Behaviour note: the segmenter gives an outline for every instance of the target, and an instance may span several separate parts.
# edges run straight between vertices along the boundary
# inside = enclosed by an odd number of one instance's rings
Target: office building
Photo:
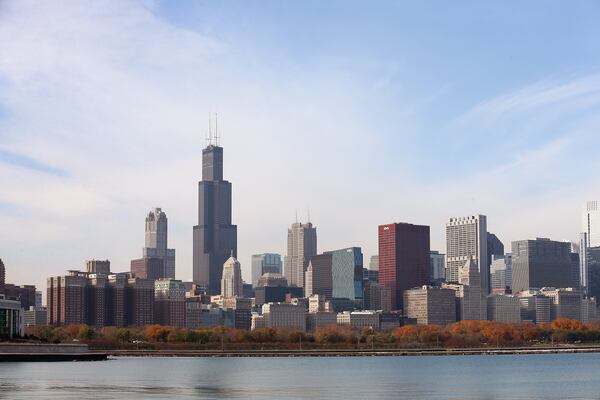
[[[264,318],[264,326],[268,328],[283,329],[292,329],[302,331],[306,331],[306,311],[305,307],[286,303],[268,303],[262,305],[262,315]]]
[[[333,256],[330,252],[325,254],[317,255],[313,256],[309,262],[306,272],[305,287],[305,294],[307,297],[313,295],[320,295],[325,297],[326,299],[331,300],[333,296]]]
[[[363,286],[368,282],[378,282],[379,280],[379,271],[377,270],[373,270],[365,268],[363,268]]]
[[[160,208],[152,208],[146,217],[145,222],[145,246],[143,249],[143,258],[158,258],[162,260],[164,269],[161,273],[161,278],[166,278],[175,279],[175,249],[168,249],[168,220],[164,211]]]
[[[251,262],[252,284],[255,288],[258,284],[260,277],[267,273],[274,274],[282,274],[282,264],[281,255],[274,253],[264,253],[262,254],[252,255]]]
[[[3,287],[0,290],[0,294],[4,294],[6,300],[15,300],[20,301],[22,307],[25,311],[31,307],[36,305],[36,287],[33,285],[25,285],[19,286],[11,284],[5,283]]]
[[[536,288],[551,287],[569,287],[571,282],[571,268],[572,264],[570,248],[570,243],[554,241],[538,238],[535,240],[512,241],[512,263],[513,293]]]
[[[456,322],[456,296],[454,291],[450,289],[430,286],[422,286],[422,287],[410,289],[404,292],[404,313],[405,317],[415,320],[417,324],[429,325],[431,324],[444,326]]]
[[[202,152],[203,163],[202,172],[202,180],[198,184],[199,192],[198,223],[193,230],[193,281],[207,287],[209,295],[220,294],[223,264],[232,255],[237,258],[237,226],[232,225],[232,187],[231,183],[223,179],[223,148],[218,146],[218,140],[214,145],[211,131],[209,144]]]
[[[587,295],[586,296],[600,298],[600,247],[590,247],[586,249],[585,259],[586,257],[586,276],[587,284],[584,289]],[[583,257],[581,254],[579,258]]]
[[[598,318],[597,303],[596,298],[583,298],[581,305],[581,322],[583,323],[598,322]]]
[[[47,311],[45,307],[30,307],[30,309],[23,312],[23,319],[25,327],[38,326],[43,326],[47,325]]]
[[[134,325],[141,326],[154,323],[154,281],[134,277],[130,274],[113,274],[107,275],[71,270],[66,276],[50,277],[47,281],[47,324],[54,326],[74,325],[85,324],[96,327],[111,326],[121,327]]]
[[[125,284],[125,326],[143,326],[155,323],[154,320],[155,281],[150,279],[144,279],[128,275]]]
[[[518,297],[512,295],[494,294],[490,294],[487,298],[487,314],[488,320],[506,323],[521,323],[521,303]]]
[[[337,299],[347,299],[356,303],[359,308],[362,304],[363,291],[362,287],[363,283],[363,255],[360,247],[352,247],[338,250],[325,252],[324,254],[331,254],[332,258],[332,298]]]
[[[106,275],[110,274],[110,260],[98,260],[92,259],[85,261],[85,270],[87,273],[102,274]]]
[[[19,301],[6,299],[4,295],[0,293],[0,339],[12,339],[24,336],[24,329],[23,310]]]
[[[582,312],[581,314],[583,296],[581,291],[571,288],[555,288],[550,287],[539,290],[541,294],[551,299],[551,320],[562,319],[569,319],[581,321]]]
[[[41,308],[42,306],[43,291],[37,291],[36,289],[35,294],[35,307],[37,308]]]
[[[590,295],[589,288],[590,285],[589,280],[589,268],[588,264],[589,256],[589,247],[588,236],[587,232],[582,232],[579,236],[579,281],[580,287],[586,295]]]
[[[445,254],[442,254],[437,251],[430,251],[430,281],[434,281],[443,282],[445,279]]]
[[[255,290],[255,302],[256,306],[260,306],[266,303],[274,303],[285,302],[287,297],[303,297],[303,289],[298,287],[282,286],[264,286],[262,287],[257,287]]]
[[[224,263],[223,268],[221,284],[221,295],[225,298],[234,297],[243,295],[243,284],[241,274],[241,264],[233,255]]]
[[[348,326],[356,330],[362,330],[366,328],[374,330],[379,330],[380,326],[380,314],[375,311],[367,310],[369,311],[345,311],[337,314],[337,324],[341,326]]]
[[[379,271],[379,255],[375,255],[371,256],[368,269],[372,271]]]
[[[577,248],[577,252],[572,250],[570,254],[570,259],[569,278],[569,282],[568,287],[572,287],[574,288],[581,289],[580,270],[580,255]],[[575,244],[571,243],[572,248],[575,247]]]
[[[495,234],[488,232],[487,235],[487,255],[488,265],[491,265],[494,256],[498,257],[505,255],[505,250],[504,245]]]
[[[6,278],[6,271],[5,266],[1,258],[0,261],[0,292],[4,286],[6,282],[5,280]]]
[[[460,292],[460,316],[461,320],[483,320],[487,319],[486,297],[481,288],[481,283],[480,270],[477,265],[474,258],[470,258],[464,265],[459,272],[459,283],[462,289]]]
[[[306,315],[307,323],[307,330],[311,332],[315,331],[319,328],[335,325],[337,324],[337,315],[335,312],[323,311],[317,311],[319,312],[310,313]]]
[[[492,262],[490,267],[491,283],[491,287],[492,291],[510,291],[512,287],[512,255],[509,253],[505,255],[492,255]]]
[[[185,299],[185,287],[182,281],[164,278],[155,281],[155,323],[162,325],[176,327],[185,327],[185,314],[186,310]]]
[[[428,284],[430,272],[430,227],[403,223],[395,223],[378,226],[379,284],[391,291],[391,302],[393,310],[403,310],[403,291]]]
[[[304,287],[304,274],[308,266],[310,259],[317,254],[317,236],[316,229],[311,222],[304,224],[297,222],[288,229],[287,244],[287,254],[284,259],[285,263],[285,275],[289,282],[290,286]]]
[[[552,302],[550,298],[545,296],[536,290],[521,291],[515,295],[519,299],[521,306],[521,321],[529,321],[536,324],[545,323],[549,323],[552,321],[551,316],[551,304]]]
[[[79,271],[69,271],[68,275],[48,278],[47,281],[47,305],[48,325],[57,326],[74,325],[87,324],[87,301],[86,290],[88,283],[87,278],[87,274]]]
[[[488,241],[487,228],[487,218],[483,215],[477,215],[468,217],[456,218],[451,218],[446,225],[446,281],[455,283],[458,282],[460,269],[464,266],[467,261],[473,258],[480,271],[482,293],[486,295],[489,293],[489,270],[487,245]]]
[[[308,297],[308,309],[309,313],[314,313],[326,311],[330,311],[329,309],[330,303],[325,296],[317,294],[313,294]]]
[[[259,279],[257,283],[256,287],[275,286],[288,286],[287,279],[283,275],[276,273],[264,273]]]
[[[144,257],[139,259],[131,260],[130,266],[130,270],[133,275],[139,278],[144,279],[148,279],[155,280],[165,278],[164,273],[164,264],[165,260],[160,258],[154,257]]]
[[[363,309],[368,310],[379,310],[385,313],[390,313],[392,308],[391,303],[391,289],[389,288],[383,287],[379,284],[375,282],[367,282],[364,287],[363,304]]]
[[[582,224],[582,232],[585,232],[587,235],[587,247],[600,247],[600,201],[588,201],[585,206],[583,213]]]

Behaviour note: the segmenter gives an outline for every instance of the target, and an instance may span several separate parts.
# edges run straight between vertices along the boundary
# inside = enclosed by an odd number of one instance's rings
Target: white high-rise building
[[[490,267],[488,263],[487,252],[487,218],[483,215],[477,215],[461,218],[451,218],[446,225],[446,243],[447,247],[446,256],[446,282],[459,282],[459,272],[466,262],[473,258],[479,269],[481,280],[481,290],[485,296],[489,291]]]
[[[230,298],[242,296],[243,292],[243,284],[241,272],[241,263],[232,255],[225,263],[224,262],[221,283],[221,294],[223,298]]]
[[[582,232],[587,233],[588,243],[588,247],[600,247],[600,201],[587,201],[583,214],[582,228]]]
[[[168,249],[167,238],[168,240],[168,222],[166,214],[159,208],[153,208],[149,212],[145,222],[145,246],[143,249],[143,257],[152,258],[159,258],[163,260],[164,274],[165,278],[175,279],[175,249]]]
[[[304,275],[311,257],[317,254],[317,238],[316,229],[311,222],[304,224],[296,222],[288,229],[287,248],[287,254],[284,259],[285,275],[290,286],[304,287]]]

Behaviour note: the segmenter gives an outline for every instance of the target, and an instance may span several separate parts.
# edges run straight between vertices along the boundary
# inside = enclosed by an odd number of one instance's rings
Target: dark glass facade
[[[378,229],[379,264],[379,282],[381,286],[391,289],[391,300],[392,310],[403,310],[403,291],[428,284],[430,267],[430,227],[403,223],[393,223],[395,224],[380,225]]]
[[[220,146],[209,145],[203,152],[203,160],[202,179],[199,183],[198,223],[193,229],[193,279],[196,283],[207,286],[210,295],[220,294],[223,265],[231,255],[237,258],[237,226],[232,225],[232,186],[230,182],[223,180],[223,150]]]

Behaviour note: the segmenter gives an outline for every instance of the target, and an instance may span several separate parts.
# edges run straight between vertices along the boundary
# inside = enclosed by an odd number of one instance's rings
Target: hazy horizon
[[[7,282],[45,287],[45,279],[82,266],[86,258],[110,259],[114,272],[129,270],[129,260],[141,257],[144,244],[144,219],[151,207],[161,207],[169,218],[169,247],[177,249],[176,278],[189,281],[192,275],[192,226],[197,223],[197,183],[201,178],[201,150],[205,148],[209,113],[217,113],[224,152],[224,177],[233,184],[233,221],[238,227],[238,254],[245,281],[250,282],[250,254],[273,252],[285,255],[287,229],[297,218],[305,222],[308,207],[317,231],[319,252],[353,246],[362,247],[365,267],[377,250],[377,225],[400,221],[431,226],[431,248],[445,253],[445,222],[450,218],[484,213],[488,218],[488,230],[499,237],[508,253],[511,241],[545,236],[557,240],[577,240],[585,200],[600,199],[594,173],[600,165],[596,150],[600,144],[600,31],[598,2],[431,2],[420,4],[386,1],[371,3],[354,1],[260,2],[149,1],[41,2],[23,0],[0,2],[0,256],[7,268]]]

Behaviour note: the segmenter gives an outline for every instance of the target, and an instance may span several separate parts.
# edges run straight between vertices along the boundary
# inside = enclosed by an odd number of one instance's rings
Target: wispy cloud
[[[524,113],[530,113],[535,110],[539,110],[558,105],[565,105],[565,103],[590,106],[600,104],[600,73],[586,76],[561,80],[541,81],[507,94],[483,101],[458,118],[457,122],[461,124],[482,124],[488,127],[508,118],[514,118],[522,117]],[[570,105],[562,108],[563,112],[574,110]],[[582,111],[579,106],[578,111]]]
[[[65,177],[69,175],[63,170],[50,165],[46,164],[24,155],[4,150],[0,148],[0,162],[1,162],[36,171],[44,173],[61,177]]]

